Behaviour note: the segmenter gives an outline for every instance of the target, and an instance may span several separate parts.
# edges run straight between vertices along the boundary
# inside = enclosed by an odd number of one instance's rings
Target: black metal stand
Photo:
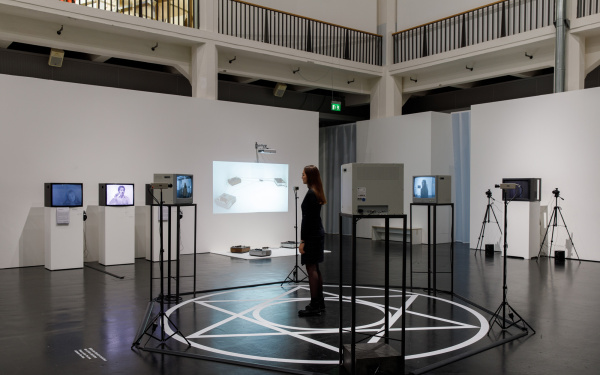
[[[295,265],[293,268],[281,284],[282,285],[287,282],[292,283],[297,283],[302,282],[308,278],[308,276],[301,267],[298,266],[298,218],[298,188],[294,186],[295,202],[295,237]],[[303,272],[304,276],[300,281],[298,278],[298,271]]]
[[[161,247],[159,255],[160,282],[161,289],[158,297],[148,305],[142,325],[143,328],[138,329],[138,335],[132,344],[131,349],[135,347],[139,348],[142,337],[146,335],[159,341],[159,346],[163,346],[167,340],[177,334],[178,334],[187,342],[188,346],[191,346],[190,342],[185,337],[170,318],[166,315],[164,305],[165,301],[164,286],[164,241],[162,221],[163,217],[162,189],[161,189],[160,206],[160,221],[161,223],[159,233]],[[151,320],[148,319],[152,313],[153,307],[153,303],[160,300],[160,309],[158,314]],[[174,333],[165,338],[165,318],[174,329]],[[153,333],[157,327],[157,323],[160,319],[160,337],[153,336]]]
[[[483,244],[485,233],[486,224],[491,222],[490,211],[493,216],[500,232],[502,235],[502,229],[501,229],[495,213],[493,209],[493,206],[491,202],[494,198],[493,199],[490,192],[487,197],[488,198],[488,202],[481,229],[476,248],[475,249],[475,257],[477,254],[477,250],[481,251],[481,247]]]
[[[384,299],[385,307],[384,313],[385,319],[384,338],[387,345],[389,342],[389,316],[389,290],[390,286],[389,279],[390,272],[389,255],[389,219],[394,218],[399,218],[403,219],[403,252],[402,275],[402,311],[401,320],[402,324],[401,335],[401,366],[402,370],[401,374],[404,374],[405,368],[406,318],[406,279],[407,257],[407,234],[406,215],[355,215],[340,213],[339,224],[340,239],[339,258],[339,353],[339,363],[341,367],[344,361],[343,348],[343,270],[342,217],[348,217],[352,218],[352,245],[351,308],[351,320],[350,371],[352,375],[356,373],[356,265],[357,256],[356,245],[356,224],[359,219],[385,219],[385,262],[384,266],[385,280],[385,295]]]
[[[150,205],[150,260],[153,265],[154,259],[154,255],[153,220],[153,207],[159,207],[160,211],[159,216],[160,227],[159,229],[162,237],[163,216],[162,215],[163,207],[169,207],[169,214],[167,218],[168,235],[167,256],[168,267],[167,276],[168,284],[166,298],[171,301],[176,302],[180,301],[180,296],[184,294],[192,294],[196,296],[197,253],[196,249],[197,239],[197,204],[192,204],[170,205]],[[189,206],[194,206],[194,230],[193,273],[191,277],[193,278],[193,288],[192,293],[180,293],[179,283],[180,281],[180,259],[181,221],[180,208]],[[177,238],[176,245],[176,271],[173,277],[171,273],[171,220],[173,207],[177,208],[176,234]],[[152,301],[153,295],[153,282],[154,278],[152,265],[150,271],[150,298]],[[175,278],[175,294],[171,294],[171,280]],[[161,237],[161,246],[163,241]],[[161,275],[161,280],[164,275]]]
[[[503,274],[503,300],[490,319],[489,324],[489,330],[488,332],[492,330],[494,324],[498,324],[503,331],[506,331],[510,327],[515,326],[526,332],[528,327],[534,334],[535,331],[510,305],[507,300],[507,242],[507,212],[508,200],[504,200],[504,229]],[[506,315],[508,314],[510,321],[508,321]],[[515,314],[516,316],[519,319],[515,319]],[[518,323],[524,323],[521,325]]]
[[[546,240],[549,228],[552,227],[550,246],[549,245],[547,257],[550,257],[553,243],[554,235],[554,229],[558,226],[557,219],[559,214],[562,221],[570,241],[576,254],[579,261],[581,261],[578,254],[569,231],[565,222],[558,199],[565,200],[561,196],[560,198],[558,188],[553,192],[555,196],[555,205],[553,211],[549,220],[549,223],[542,241],[540,245],[540,249],[538,253],[538,260],[541,255],[544,243]]]
[[[450,281],[450,291],[444,291],[454,295],[453,271],[454,269],[454,203],[410,203],[410,226],[412,230],[412,210],[414,205],[419,206],[427,206],[427,219],[428,223],[427,228],[428,229],[427,242],[428,256],[427,254],[428,264],[428,271],[427,269],[428,282],[427,291],[433,291],[434,295],[437,295],[437,273],[438,275],[437,266],[437,206],[450,206],[451,210],[451,227],[450,260],[451,268],[449,272],[443,272],[451,274]],[[412,268],[412,237],[411,235],[410,246],[410,260],[411,288],[413,287],[412,278],[413,271]],[[433,228],[431,228],[431,211],[433,211]]]

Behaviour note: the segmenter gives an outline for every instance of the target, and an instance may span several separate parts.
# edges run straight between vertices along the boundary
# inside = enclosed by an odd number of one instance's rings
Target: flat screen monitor
[[[440,204],[447,203],[451,203],[451,176],[447,175],[419,175],[413,177],[412,192],[413,190],[413,203],[435,203]]]
[[[134,206],[134,184],[130,183],[99,183],[99,206]]]
[[[541,178],[503,178],[501,183],[513,183],[518,185],[516,189],[509,189],[503,190],[503,200],[513,201],[527,201],[532,202],[541,200]]]
[[[83,183],[44,183],[44,199],[46,207],[83,207]]]
[[[235,162],[213,161],[213,214],[240,213],[273,212],[288,212],[289,191],[288,186],[288,164]]]

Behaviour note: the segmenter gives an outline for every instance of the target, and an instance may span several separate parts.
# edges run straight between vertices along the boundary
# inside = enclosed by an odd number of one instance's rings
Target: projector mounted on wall
[[[255,142],[255,147],[256,153],[257,163],[259,162],[258,158],[258,154],[275,154],[276,152],[276,150],[275,149],[271,149],[265,144],[258,144],[258,142]]]

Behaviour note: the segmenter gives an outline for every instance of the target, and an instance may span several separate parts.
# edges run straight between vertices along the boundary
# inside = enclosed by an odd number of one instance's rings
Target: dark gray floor
[[[187,352],[196,356],[211,356],[231,363],[158,354],[131,348],[150,299],[150,262],[138,258],[134,265],[104,267],[96,263],[77,270],[49,271],[42,267],[0,270],[0,315],[3,320],[0,342],[0,370],[1,374],[261,374],[286,372],[236,365],[236,361],[297,371],[337,374],[345,372],[332,364],[287,364],[225,355],[195,348],[188,349],[173,338],[166,341],[168,348]],[[599,351],[600,263],[567,260],[564,266],[555,265],[552,258],[528,261],[508,258],[508,299],[511,307],[535,329],[535,333],[428,372],[438,374],[596,374],[600,365]],[[296,318],[296,310],[303,307],[308,297],[305,284],[279,286],[294,266],[294,257],[242,260],[211,254],[198,254],[197,290],[203,291],[260,284],[277,283],[271,286],[220,291],[219,299],[263,299],[287,293],[294,298],[291,302],[267,306],[259,313],[271,322],[303,328],[337,328],[339,305],[334,297],[339,275],[338,258],[339,236],[327,236],[327,248],[332,250],[321,267],[330,296],[326,315],[310,320]],[[427,267],[425,247],[415,247],[413,253],[413,293],[419,296],[412,308],[430,314],[477,325],[472,318],[448,305],[445,300],[453,301],[476,311],[488,320],[502,302],[502,258],[497,254],[492,259],[477,255],[464,244],[455,244],[454,295],[438,292],[439,301],[427,299],[425,271]],[[327,360],[336,359],[335,353],[290,336],[245,336],[246,329],[257,329],[248,319],[229,326],[218,326],[214,332],[239,335],[235,340],[218,338],[198,342],[228,351],[266,357],[279,355],[288,358]],[[358,285],[383,285],[383,242],[358,239]],[[424,333],[418,330],[407,333],[407,355],[449,347],[466,340],[462,331],[434,330]],[[211,324],[216,324],[228,315],[202,305],[190,303],[170,316],[186,336]],[[496,326],[492,333],[465,348],[442,354],[406,360],[406,372],[418,371],[455,356],[481,350],[503,338],[520,333],[514,326],[504,336]],[[449,257],[449,245],[438,245],[438,289],[450,290]],[[193,256],[182,256],[180,287],[185,302],[191,299],[192,283]],[[401,286],[401,244],[391,243],[391,285]],[[408,319],[407,327],[440,325],[413,313]],[[378,316],[368,306],[360,305],[358,324],[365,323]],[[336,347],[338,338],[334,335],[310,336],[326,346]],[[364,289],[358,295],[380,302],[377,290]],[[245,302],[232,302],[227,311],[245,311]],[[213,297],[214,291],[195,295],[206,301]],[[154,340],[145,335],[140,343],[152,346]],[[153,280],[153,295],[159,294],[159,280]],[[345,284],[349,274],[347,261],[344,267]],[[112,276],[93,268],[104,270],[122,278]],[[345,309],[344,326],[349,323]],[[398,342],[393,341],[391,345],[398,349]]]

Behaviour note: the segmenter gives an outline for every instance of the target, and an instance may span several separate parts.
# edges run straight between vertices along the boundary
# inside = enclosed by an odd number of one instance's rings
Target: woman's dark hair
[[[309,165],[304,168],[304,172],[307,178],[307,186],[313,190],[320,204],[326,204],[327,202],[323,189],[321,177],[319,171],[317,167],[313,165]]]

